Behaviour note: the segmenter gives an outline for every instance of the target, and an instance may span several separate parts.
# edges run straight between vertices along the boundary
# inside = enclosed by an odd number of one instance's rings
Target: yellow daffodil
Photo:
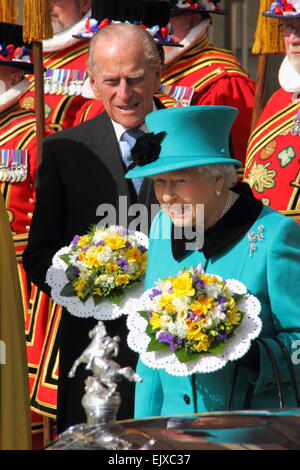
[[[87,236],[82,236],[78,241],[77,246],[81,247],[88,246],[90,243],[91,237]]]
[[[154,330],[155,329],[159,329],[161,328],[161,324],[160,315],[154,312],[152,314],[152,318],[150,319],[150,323]]]
[[[82,279],[78,278],[73,282],[73,286],[78,296],[82,298],[84,297],[83,291],[86,286],[87,283],[88,282]]]
[[[133,263],[139,260],[140,260],[141,256],[141,252],[137,248],[132,246],[132,247],[127,248],[125,256],[129,263]]]
[[[77,256],[79,261],[80,261],[84,262],[85,260],[85,252],[80,252]]]
[[[125,239],[117,234],[113,235],[115,236],[108,236],[105,240],[106,245],[107,245],[113,250],[117,250],[125,247],[126,245],[126,239]]]
[[[197,337],[198,342],[195,346],[196,351],[199,352],[203,351],[207,351],[210,346],[211,343],[207,335],[203,333]]]
[[[85,261],[88,266],[92,267],[100,264],[99,263],[99,262],[97,258],[97,254],[92,254],[88,256]]]
[[[109,262],[107,264],[106,262],[106,267],[108,271],[113,271],[117,270],[119,266],[118,265],[117,263]]]
[[[234,325],[238,325],[241,321],[241,313],[239,313],[237,306],[235,306],[231,308],[227,314],[227,318],[230,323]]]
[[[119,286],[123,285],[128,283],[130,279],[130,275],[125,274],[121,274],[117,276],[115,282],[116,285]]]
[[[205,274],[205,273],[201,275],[201,279],[208,285],[209,284],[219,283],[221,282],[220,279],[215,276],[211,274]]]
[[[197,340],[199,339],[199,335],[202,335],[201,328],[199,322],[191,322],[188,327],[187,336],[188,339],[191,340]]]
[[[175,308],[173,304],[172,303],[173,298],[172,294],[164,294],[160,299],[160,306],[165,309],[168,313],[171,313],[175,311]]]
[[[195,292],[195,290],[192,286],[193,281],[190,274],[187,272],[185,272],[178,276],[172,279],[172,284],[174,291],[174,296],[179,297],[189,296],[193,296]]]
[[[206,297],[202,295],[200,296],[199,296],[197,301],[196,301],[191,304],[191,308],[196,315],[203,315],[207,314],[208,311],[211,310],[214,302],[214,299],[210,297]]]

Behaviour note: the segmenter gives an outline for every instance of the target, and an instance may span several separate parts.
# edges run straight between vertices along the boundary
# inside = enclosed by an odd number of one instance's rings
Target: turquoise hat
[[[136,145],[132,150],[132,156],[135,166],[126,173],[125,178],[145,177],[166,172],[197,166],[211,164],[230,163],[237,167],[241,167],[243,163],[230,157],[229,148],[229,136],[231,126],[238,112],[236,108],[224,106],[192,106],[186,107],[163,109],[148,114],[145,119],[150,133],[138,138]]]

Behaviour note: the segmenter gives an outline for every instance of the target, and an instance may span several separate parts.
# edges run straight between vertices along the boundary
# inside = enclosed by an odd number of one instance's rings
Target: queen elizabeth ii
[[[135,418],[164,415],[227,410],[230,401],[231,409],[262,409],[279,407],[278,395],[270,359],[278,365],[276,372],[281,378],[285,404],[290,407],[299,406],[291,382],[290,367],[294,346],[300,338],[300,311],[298,299],[300,272],[300,227],[296,222],[265,206],[253,196],[246,183],[237,183],[236,168],[241,165],[239,161],[230,158],[228,142],[231,125],[237,113],[237,109],[221,106],[196,106],[161,110],[148,114],[146,120],[150,133],[142,137],[133,151],[135,166],[127,173],[126,178],[149,177],[153,180],[156,196],[162,208],[153,221],[150,232],[149,256],[144,289],[152,288],[156,280],[175,275],[182,269],[201,264],[206,273],[216,274],[225,279],[233,278],[242,282],[260,301],[262,326],[259,340],[241,360],[228,362],[223,368],[214,372],[197,374],[181,378],[147,366],[139,359],[137,373],[144,380],[136,385]],[[293,364],[296,380],[300,380],[300,364]],[[194,233],[194,243],[190,243],[191,233]],[[203,237],[197,237],[203,230]]]

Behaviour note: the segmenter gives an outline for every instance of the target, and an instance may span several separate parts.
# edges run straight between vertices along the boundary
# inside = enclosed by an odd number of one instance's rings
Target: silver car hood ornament
[[[74,377],[78,366],[82,363],[86,364],[86,369],[92,371],[93,375],[88,377],[85,382],[85,393],[82,399],[82,403],[87,417],[87,423],[76,425],[71,427],[60,435],[58,441],[51,446],[52,449],[102,449],[125,450],[139,450],[151,448],[156,442],[152,439],[145,439],[145,442],[136,445],[128,440],[123,427],[117,423],[116,418],[121,402],[121,398],[117,388],[118,384],[123,378],[133,382],[143,381],[131,367],[121,367],[112,359],[118,355],[120,338],[116,335],[112,338],[108,336],[103,322],[99,321],[95,327],[90,331],[89,337],[93,340],[74,363],[69,373],[69,377]]]

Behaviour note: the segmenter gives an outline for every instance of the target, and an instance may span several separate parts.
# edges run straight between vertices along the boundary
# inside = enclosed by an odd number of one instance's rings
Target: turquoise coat
[[[300,225],[268,207],[264,207],[248,231],[243,234],[226,249],[207,259],[201,251],[190,251],[180,262],[174,259],[171,244],[171,220],[162,212],[158,213],[152,225],[150,235],[149,259],[145,285],[145,289],[152,287],[157,279],[176,274],[183,267],[195,266],[201,263],[206,266],[206,272],[240,280],[247,288],[249,292],[258,297],[261,303],[261,317],[263,325],[260,337],[265,339],[272,349],[277,359],[284,384],[285,397],[289,407],[296,406],[287,365],[282,353],[274,337],[281,338],[296,362],[300,362],[296,347],[300,348],[295,341],[300,340],[300,318]],[[144,381],[136,385],[135,410],[135,418],[164,415],[200,412],[223,411],[227,408],[232,382],[235,361],[230,362],[224,367],[216,372],[183,377],[172,376],[161,370],[150,369],[139,360],[137,371]],[[239,368],[232,409],[242,409],[249,381],[255,385],[254,392],[251,402],[251,409],[279,408],[278,397],[275,387],[273,370],[268,356],[264,348],[260,344],[260,364],[259,373],[244,367]],[[263,239],[255,243],[255,248],[251,253],[248,235],[250,231],[257,235],[261,225],[263,229]],[[300,379],[300,364],[294,364],[298,379]]]

